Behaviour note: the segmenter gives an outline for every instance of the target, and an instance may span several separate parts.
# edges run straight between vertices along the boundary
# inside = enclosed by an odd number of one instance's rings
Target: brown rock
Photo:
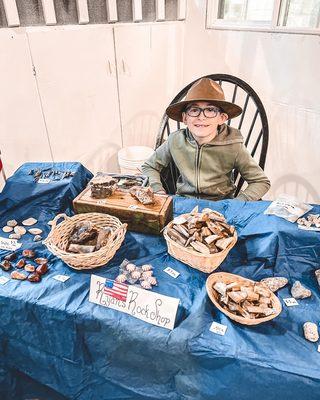
[[[11,274],[11,278],[14,279],[21,280],[25,280],[27,279],[27,275],[24,274],[24,273],[16,271],[13,271]]]
[[[27,249],[23,250],[23,254],[22,252],[23,257],[29,258],[33,258],[35,256],[35,252],[34,251],[29,249]]]
[[[36,269],[36,272],[40,275],[44,275],[48,270],[48,268],[47,264],[41,264],[43,265],[39,265]]]
[[[9,271],[12,267],[12,266],[11,262],[7,260],[3,260],[0,264],[0,267],[5,271]]]
[[[41,281],[41,276],[37,273],[32,273],[34,274],[30,274],[27,279],[28,279],[28,281],[35,283],[37,283]]]

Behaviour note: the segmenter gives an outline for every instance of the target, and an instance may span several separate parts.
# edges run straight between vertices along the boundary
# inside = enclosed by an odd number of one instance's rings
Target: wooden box
[[[146,233],[159,234],[166,224],[172,220],[173,216],[173,202],[171,196],[165,195],[159,195],[155,194],[155,203],[151,205],[143,205],[131,196],[130,193],[117,190],[112,196],[104,199],[95,199],[90,196],[91,192],[90,187],[88,187],[76,197],[73,202],[74,209],[76,213],[96,212],[105,213],[118,217],[122,223],[128,223],[128,230]]]

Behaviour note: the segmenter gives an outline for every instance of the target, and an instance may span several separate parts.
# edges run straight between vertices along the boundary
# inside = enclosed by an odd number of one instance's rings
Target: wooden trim
[[[53,0],[41,0],[43,9],[44,17],[46,25],[53,25],[57,24],[55,9],[54,2]]]
[[[89,23],[89,18],[88,5],[87,0],[76,0],[77,12],[78,16],[78,20],[79,24],[85,24]]]
[[[142,21],[142,4],[141,0],[132,0],[132,5],[133,17],[133,21],[135,22]]]
[[[161,21],[165,20],[165,0],[156,0],[156,21]]]
[[[178,0],[177,11],[177,20],[184,20],[186,19],[187,7],[187,1],[185,0]]]
[[[107,14],[107,18],[109,23],[112,22],[116,22],[118,21],[117,4],[117,0],[106,0]]]
[[[17,8],[16,1],[14,0],[3,0],[3,3],[5,11],[8,27],[13,27],[20,26],[20,21]]]

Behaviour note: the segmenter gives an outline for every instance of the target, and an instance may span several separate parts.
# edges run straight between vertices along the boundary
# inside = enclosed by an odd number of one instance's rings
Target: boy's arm
[[[144,175],[148,176],[150,185],[154,191],[154,192],[165,191],[162,185],[160,177],[160,172],[169,164],[172,159],[171,153],[170,152],[168,140],[161,145],[161,146],[157,148],[152,156],[142,165],[141,170]]]
[[[256,162],[251,155],[245,146],[241,143],[241,147],[236,159],[235,167],[243,178],[248,184],[248,185],[244,191],[240,191],[236,199],[243,200],[250,200],[252,201],[261,199],[264,194],[269,190],[270,186],[270,182],[262,169]]]

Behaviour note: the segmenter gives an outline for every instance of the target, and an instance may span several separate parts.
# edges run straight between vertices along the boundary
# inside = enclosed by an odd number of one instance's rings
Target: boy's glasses
[[[191,117],[196,117],[200,116],[201,112],[203,112],[204,116],[208,118],[213,118],[215,117],[221,112],[220,109],[218,109],[214,107],[208,107],[204,108],[196,107],[190,107],[186,109],[186,111],[187,115]]]

